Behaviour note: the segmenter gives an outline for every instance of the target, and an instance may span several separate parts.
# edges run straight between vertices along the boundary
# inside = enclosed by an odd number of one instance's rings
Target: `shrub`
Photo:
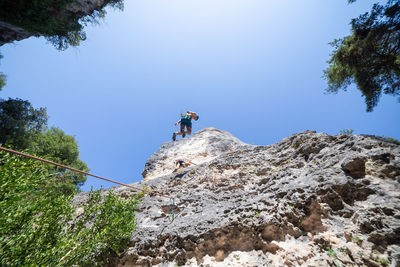
[[[352,135],[354,131],[353,129],[342,129],[344,130],[340,130],[339,134],[344,135]]]
[[[397,139],[391,137],[385,136],[382,137],[385,138],[387,141],[395,144],[400,145],[400,141]]]
[[[138,201],[136,198],[124,200],[118,197],[110,190],[107,195],[103,198],[100,191],[93,191],[89,193],[88,201],[83,207],[83,211],[78,216],[77,209],[71,202],[73,196],[61,195],[48,184],[50,180],[46,169],[39,163],[0,152],[0,256],[0,265],[45,266],[99,265],[106,257],[119,253],[126,245],[136,226],[134,216]]]
[[[337,254],[335,250],[333,248],[329,248],[327,251],[327,253],[330,257],[337,258]]]

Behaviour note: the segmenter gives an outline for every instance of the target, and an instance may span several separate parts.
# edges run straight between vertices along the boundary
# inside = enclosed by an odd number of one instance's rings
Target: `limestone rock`
[[[153,191],[143,198],[137,216],[138,229],[132,236],[130,247],[118,258],[109,259],[108,266],[312,266],[378,266],[386,263],[392,266],[399,266],[400,220],[400,186],[398,180],[400,173],[400,147],[379,137],[362,135],[330,135],[308,131],[292,135],[276,144],[265,146],[246,145],[229,134],[209,127],[189,138],[164,144],[146,163],[145,174],[155,173],[154,177],[134,185],[150,187]],[[168,166],[176,157],[196,161],[197,165],[174,171]],[[117,186],[116,191],[124,197],[135,193],[130,189]],[[156,192],[170,196],[174,201],[174,220],[171,216],[171,200],[151,193]],[[208,153],[203,159],[201,153]]]
[[[153,179],[156,177],[170,173],[175,169],[174,161],[177,159],[182,159],[186,161],[190,161],[196,164],[201,164],[211,160],[220,155],[226,152],[231,152],[241,147],[245,147],[250,146],[233,137],[230,133],[218,130],[214,128],[208,128],[197,132],[190,138],[180,138],[176,141],[162,144],[159,150],[148,159],[142,174],[144,178]]]

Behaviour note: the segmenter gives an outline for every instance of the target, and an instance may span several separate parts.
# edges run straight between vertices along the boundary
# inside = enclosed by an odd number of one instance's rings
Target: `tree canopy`
[[[45,108],[34,109],[29,101],[18,99],[10,99],[6,100],[0,98],[0,143],[5,144],[12,144],[15,149],[26,149],[30,143],[30,136],[34,134],[42,131],[46,128],[48,117]]]
[[[43,36],[53,44],[58,49],[62,50],[68,48],[68,46],[78,46],[82,40],[86,40],[86,35],[83,29],[88,23],[97,23],[99,19],[103,18],[106,14],[105,7],[109,6],[123,10],[123,0],[107,0],[97,1],[97,7],[89,14],[85,11],[73,11],[67,7],[71,5],[80,1],[75,0],[2,0],[0,3],[0,20],[22,28],[36,36]]]
[[[84,171],[88,172],[89,170],[86,163],[79,159],[79,151],[77,142],[73,136],[65,134],[62,130],[52,126],[50,129],[46,129],[41,132],[37,132],[30,136],[29,145],[26,149],[29,152],[55,162],[59,163]],[[76,173],[65,169],[52,166],[45,166],[53,172],[55,182],[53,185],[59,188],[59,190],[67,194],[73,192],[78,186],[78,188],[83,185],[87,178],[84,174]]]
[[[329,61],[329,66],[324,72],[324,76],[328,82],[327,92],[336,93],[340,89],[346,90],[350,84],[355,83],[364,97],[368,112],[372,111],[377,105],[382,94],[386,94],[396,96],[400,96],[400,5],[397,1],[389,0],[386,5],[374,4],[372,10],[356,18],[351,21],[351,28],[352,34],[341,39],[337,39],[332,43],[334,50]],[[349,4],[357,0],[348,0]]]
[[[87,165],[79,159],[79,151],[77,143],[74,137],[70,135],[66,135],[63,131],[55,127],[47,128],[47,122],[48,118],[46,109],[42,108],[36,109],[27,101],[19,99],[7,99],[9,100],[0,99],[0,143],[8,145],[17,150],[24,150],[31,154],[85,171],[89,171]],[[52,176],[54,181],[53,186],[58,187],[61,192],[68,194],[72,193],[76,188],[82,185],[86,180],[86,175],[74,173],[73,172],[51,166],[46,166],[47,169],[52,172]]]
[[[0,92],[2,89],[6,84],[6,77],[1,71],[0,74]],[[3,57],[1,53],[0,52],[0,61]]]

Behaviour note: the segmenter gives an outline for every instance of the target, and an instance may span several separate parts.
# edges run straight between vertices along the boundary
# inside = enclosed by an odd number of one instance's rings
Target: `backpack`
[[[191,115],[186,113],[185,114],[181,113],[181,119],[185,120],[188,121],[186,120],[191,120]]]

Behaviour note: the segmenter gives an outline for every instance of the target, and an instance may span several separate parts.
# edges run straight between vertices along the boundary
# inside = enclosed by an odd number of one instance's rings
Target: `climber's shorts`
[[[192,127],[192,123],[191,122],[189,123],[185,122],[181,122],[181,127],[187,126],[185,127],[190,128]]]

